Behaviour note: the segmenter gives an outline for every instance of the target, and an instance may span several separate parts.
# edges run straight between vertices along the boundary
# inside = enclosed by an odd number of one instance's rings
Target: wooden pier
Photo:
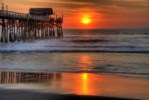
[[[10,11],[8,11],[8,7],[7,6],[5,11],[4,6],[4,4],[2,4],[2,9],[0,11],[0,42],[7,42],[24,41],[30,39],[41,39],[53,37],[63,37],[63,31],[62,26],[63,20],[63,16],[59,17],[58,16],[53,14],[54,13],[43,15],[30,14],[26,14]],[[52,11],[52,8],[51,9]]]

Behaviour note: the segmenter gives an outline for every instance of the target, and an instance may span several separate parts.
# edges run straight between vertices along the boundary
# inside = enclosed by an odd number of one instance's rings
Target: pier
[[[53,9],[51,8],[32,8],[30,9],[28,14],[21,13],[10,11],[9,12],[8,7],[7,5],[5,10],[4,8],[4,4],[2,2],[2,7],[0,11],[0,42],[7,42],[24,41],[30,39],[42,39],[54,37],[63,37],[63,31],[62,27],[63,19],[63,15],[59,16],[58,15],[53,13]]]

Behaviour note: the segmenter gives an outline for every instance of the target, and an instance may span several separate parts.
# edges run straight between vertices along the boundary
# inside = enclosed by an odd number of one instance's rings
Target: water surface
[[[139,77],[149,77],[149,39],[148,41],[149,35],[149,29],[129,29],[125,30],[64,30],[64,38],[56,38],[36,40],[30,40],[18,42],[10,43],[0,43],[0,70],[23,70],[36,71],[57,72],[79,72],[102,73],[118,75],[121,75]]]

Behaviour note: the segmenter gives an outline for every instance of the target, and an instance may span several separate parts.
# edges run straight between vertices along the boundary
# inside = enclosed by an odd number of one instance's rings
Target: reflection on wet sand
[[[98,77],[95,77],[97,76],[92,74],[86,73],[76,73],[72,74],[68,73],[55,73],[37,72],[26,72],[4,71],[0,71],[0,84],[13,84],[22,83],[28,85],[32,85],[27,83],[33,83],[34,85],[38,83],[40,83],[44,85],[46,84],[47,88],[53,88],[57,90],[55,91],[63,90],[61,91],[65,90],[65,92],[74,93],[72,94],[87,95],[91,95],[100,94],[99,90],[101,89],[96,89],[96,86],[98,86],[98,88],[100,88],[98,83],[102,79]],[[98,82],[97,83],[97,80],[98,78]]]
[[[148,92],[149,94],[149,89],[147,88],[149,85],[149,79],[137,78],[123,77],[107,75],[96,74],[88,73],[54,73],[34,72],[22,72],[4,71],[0,71],[0,84],[8,84],[6,85],[0,85],[0,89],[2,88],[6,89],[9,83],[9,87],[16,88],[25,89],[29,87],[29,91],[30,89],[34,89],[38,90],[39,88],[39,92],[43,91],[47,91],[47,90],[53,93],[68,94],[86,95],[101,96],[119,97],[134,98],[139,98],[148,100],[149,99]],[[17,84],[19,83],[24,83],[22,84]]]
[[[83,75],[82,73],[82,93],[84,94],[88,94],[89,90],[88,89],[88,74],[84,73]]]
[[[57,79],[61,78],[61,74],[59,73],[46,73],[32,72],[15,72],[9,71],[11,72],[7,71],[0,71],[0,84],[15,83],[20,83],[33,82],[31,83],[40,82],[44,82],[49,80],[52,79],[59,78]]]
[[[61,83],[62,86],[60,87],[63,89],[68,89],[71,91],[68,91],[69,93],[81,95],[101,95],[101,88],[100,83],[102,80],[102,75],[101,77],[95,74],[87,73],[75,73],[75,75],[72,73],[73,74],[69,73],[64,73],[66,74],[62,74],[63,78],[62,80],[64,80]],[[71,78],[71,82],[70,80]]]

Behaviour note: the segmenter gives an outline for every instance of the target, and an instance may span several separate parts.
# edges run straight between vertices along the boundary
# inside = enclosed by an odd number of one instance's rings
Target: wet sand
[[[0,100],[52,100],[59,100],[72,99],[70,98],[77,99],[83,99],[87,100],[100,99],[107,99],[114,100],[122,98],[139,99],[149,100],[149,90],[148,88],[149,84],[149,79],[147,78],[138,78],[128,77],[116,76],[99,74],[87,73],[43,73],[43,74],[36,72],[2,72],[1,76],[0,93]],[[7,73],[7,77],[1,77]],[[15,75],[12,74],[15,73]]]
[[[2,90],[1,88],[0,93],[0,100],[100,100],[98,99],[105,100],[136,100],[134,99],[118,98],[110,97],[94,96],[77,95],[67,94],[60,94],[44,93],[40,93],[28,91],[16,90]]]

